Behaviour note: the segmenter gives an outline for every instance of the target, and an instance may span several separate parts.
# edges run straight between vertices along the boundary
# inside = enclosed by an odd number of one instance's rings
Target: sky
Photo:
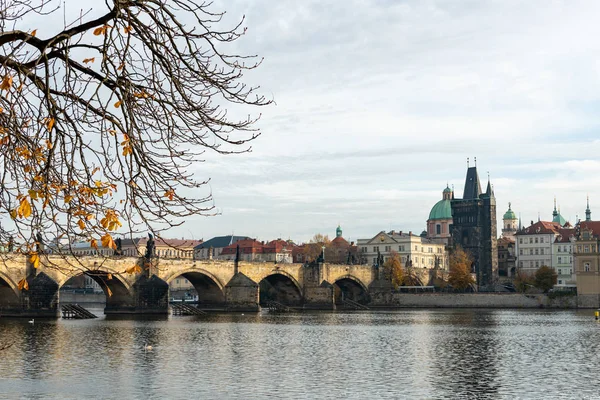
[[[222,50],[264,56],[264,64],[244,77],[248,83],[261,85],[261,91],[275,103],[251,112],[263,113],[257,126],[263,134],[252,143],[252,153],[226,156],[211,154],[192,171],[201,179],[209,178],[218,216],[193,218],[163,237],[209,238],[233,233],[268,240],[278,238],[307,241],[317,232],[333,237],[339,223],[347,240],[372,237],[382,230],[422,232],[431,209],[449,183],[461,197],[469,157],[473,166],[475,158],[484,190],[489,175],[496,194],[498,224],[509,204],[527,226],[531,220],[551,220],[555,196],[563,216],[572,222],[584,216],[588,194],[593,217],[600,218],[600,141],[597,134],[600,123],[600,23],[600,2],[588,1],[393,1],[343,0],[320,1],[216,0],[214,10],[227,10],[225,25],[245,16],[246,36]]]

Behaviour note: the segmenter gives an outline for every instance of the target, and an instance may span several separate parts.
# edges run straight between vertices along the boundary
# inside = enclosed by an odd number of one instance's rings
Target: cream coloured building
[[[378,255],[381,255],[385,261],[391,257],[394,252],[400,256],[403,267],[410,260],[414,268],[424,268],[431,269],[438,265],[440,269],[448,270],[448,253],[444,244],[438,243],[431,239],[416,235],[411,232],[407,233],[392,231],[387,233],[383,231],[369,239],[358,239],[357,244],[362,262],[368,264],[377,264]]]

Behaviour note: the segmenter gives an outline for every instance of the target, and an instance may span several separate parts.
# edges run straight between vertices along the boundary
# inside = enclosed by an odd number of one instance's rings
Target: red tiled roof
[[[522,235],[545,234],[550,234],[554,233],[554,234],[558,233],[559,229],[562,229],[561,225],[557,222],[539,221],[526,228],[521,231],[517,232],[517,235]]]
[[[591,230],[593,236],[595,237],[599,237],[600,235],[600,221],[581,221],[579,224],[579,229],[580,231],[587,230]]]
[[[330,243],[331,246],[336,247],[348,247],[349,245],[349,243],[341,236],[337,236],[339,237],[334,238]]]
[[[238,244],[240,249],[240,254],[255,254],[263,252],[263,244],[254,239],[242,239],[223,248],[221,254],[236,254]]]
[[[573,228],[562,228],[558,230],[558,235],[555,240],[555,243],[566,243],[570,242],[570,238],[575,235],[575,229]]]

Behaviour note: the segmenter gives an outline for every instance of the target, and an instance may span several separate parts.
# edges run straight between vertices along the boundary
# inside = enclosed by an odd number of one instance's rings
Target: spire
[[[558,215],[558,213],[556,203],[556,195],[554,198],[554,207],[553,214],[552,212],[553,217],[557,217]]]
[[[521,215],[519,212],[519,221],[518,230],[521,231],[522,229]]]
[[[587,197],[587,207],[585,212],[586,216],[586,221],[591,221],[591,212],[589,204],[589,194]]]
[[[481,187],[476,167],[468,167],[463,196],[463,199],[478,199],[481,194],[482,194]]]

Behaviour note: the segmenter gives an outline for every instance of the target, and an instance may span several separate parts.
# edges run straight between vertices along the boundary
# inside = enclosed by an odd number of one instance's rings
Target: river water
[[[435,399],[458,398],[600,398],[600,325],[594,320],[593,311],[447,310],[405,310],[380,312],[273,314],[227,314],[204,317],[174,317],[152,320],[136,318],[119,319],[101,318],[90,320],[36,320],[32,325],[27,320],[0,318],[0,344],[13,344],[0,353],[0,399],[33,398],[191,399],[336,398],[366,399],[387,398]],[[151,351],[144,351],[145,342],[153,347]]]

